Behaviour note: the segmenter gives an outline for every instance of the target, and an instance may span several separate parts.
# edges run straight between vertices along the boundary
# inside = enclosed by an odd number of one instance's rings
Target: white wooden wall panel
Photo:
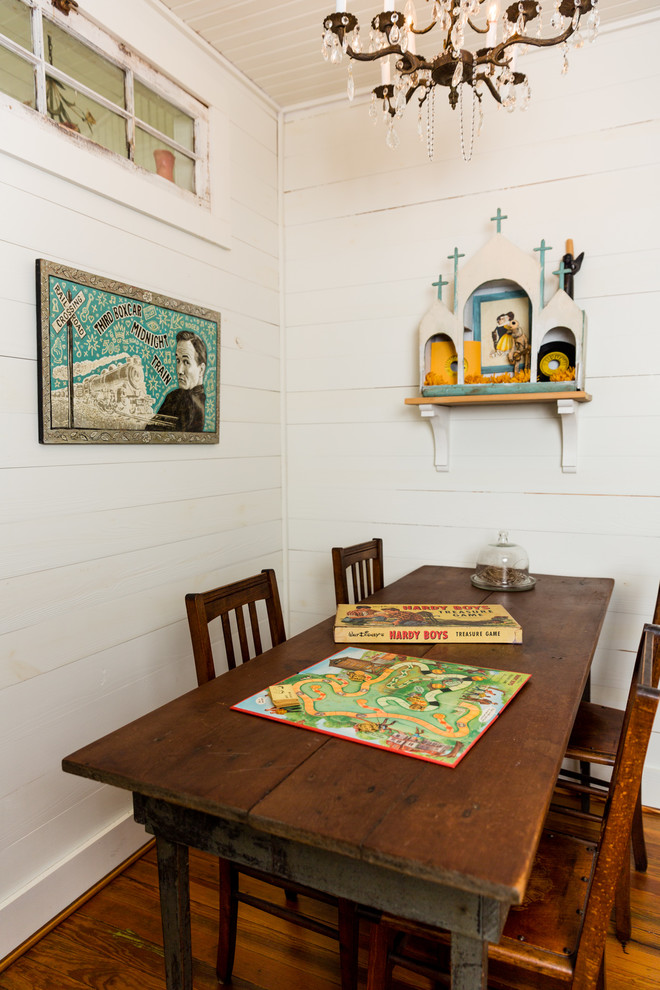
[[[0,164],[0,258],[3,319],[0,325],[0,535],[4,550],[0,566],[0,742],[5,758],[0,765],[0,959],[147,838],[130,825],[130,796],[61,773],[62,756],[193,686],[195,678],[184,604],[184,593],[211,587],[272,565],[283,580],[278,174],[277,117],[263,101],[145,0],[130,0],[130,15],[119,23],[127,43],[178,75],[177,79],[229,119],[223,133],[229,143],[231,246],[229,251],[7,156]],[[221,312],[220,444],[201,447],[66,446],[38,445],[37,412],[35,258],[43,257],[212,308]],[[116,30],[126,0],[110,5],[90,0],[86,10]]]
[[[402,141],[396,153],[385,147],[383,125],[371,126],[365,102],[292,112],[285,126],[285,217],[288,420],[287,432],[290,625],[294,633],[333,611],[329,548],[382,536],[387,581],[425,562],[472,566],[481,547],[505,527],[529,552],[532,572],[613,576],[616,586],[594,663],[594,696],[607,703],[622,705],[642,623],[650,619],[660,578],[660,463],[657,440],[660,424],[660,346],[657,332],[660,147],[657,95],[660,76],[654,53],[660,40],[658,15],[641,24],[628,24],[570,57],[570,73],[561,78],[558,53],[540,52],[524,59],[534,93],[528,113],[510,115],[490,107],[470,165],[460,159],[457,118],[440,97],[435,160],[429,164],[415,134],[415,116],[397,126]],[[434,471],[432,431],[403,398],[418,395],[417,325],[434,299],[438,273],[451,282],[454,245],[469,258],[495,231],[491,218],[499,206],[508,216],[501,232],[530,255],[543,237],[548,245],[546,300],[554,293],[556,269],[568,237],[586,257],[576,281],[576,300],[588,313],[587,385],[594,401],[579,408],[578,472],[561,472],[561,426],[553,405],[465,408],[451,410],[450,472]],[[647,762],[644,801],[660,807],[660,747],[656,738]],[[624,81],[611,75],[611,58],[621,45],[637,54]],[[451,305],[452,284],[443,296]]]

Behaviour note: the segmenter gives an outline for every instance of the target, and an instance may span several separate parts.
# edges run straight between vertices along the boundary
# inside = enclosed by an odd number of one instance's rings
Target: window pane
[[[134,80],[134,90],[135,112],[137,118],[174,140],[182,146],[192,151],[194,150],[194,122],[191,117],[149,89],[137,79]]]
[[[48,116],[65,127],[80,133],[106,148],[117,153],[123,157],[128,157],[125,120],[120,115],[108,110],[97,102],[56,80],[47,75],[46,82]]]
[[[35,95],[34,70],[30,64],[7,50],[0,47],[0,91],[30,106],[35,107]]]
[[[136,126],[135,139],[135,163],[150,171],[171,179],[176,185],[194,193],[194,161],[182,154],[165,146],[162,140],[154,137]]]
[[[52,65],[119,106],[125,109],[124,71],[110,62],[76,39],[66,33],[49,21],[44,19],[44,42],[46,61]]]
[[[19,0],[0,0],[0,32],[28,50],[32,51],[30,16],[30,10]]]

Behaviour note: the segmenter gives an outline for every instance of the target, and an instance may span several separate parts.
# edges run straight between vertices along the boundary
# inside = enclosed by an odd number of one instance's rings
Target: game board
[[[433,762],[449,767],[455,767],[532,675],[349,647],[279,683],[292,686],[301,701],[298,708],[274,708],[268,687],[232,707],[237,710]]]

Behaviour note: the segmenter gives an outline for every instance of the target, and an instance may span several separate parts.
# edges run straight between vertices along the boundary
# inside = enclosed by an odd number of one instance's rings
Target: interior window
[[[77,133],[142,168],[174,183],[193,194],[199,185],[197,176],[202,157],[196,146],[196,116],[185,108],[196,104],[202,113],[204,108],[181,90],[181,107],[169,97],[176,88],[169,80],[163,82],[164,95],[157,89],[158,81],[157,71],[148,66],[149,84],[134,74],[134,63],[144,72],[145,67],[113,39],[108,38],[108,53],[98,51],[99,30],[93,30],[94,46],[53,20],[52,10],[44,0],[33,0],[34,10],[23,0],[0,0],[0,91],[43,114],[63,128]],[[43,39],[43,58],[38,57],[39,42],[33,43],[33,37]]]

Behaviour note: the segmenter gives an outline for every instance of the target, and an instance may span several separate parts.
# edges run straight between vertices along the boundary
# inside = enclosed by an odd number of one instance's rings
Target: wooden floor
[[[165,990],[155,854],[151,849],[0,974],[0,990]],[[232,986],[239,990],[335,990],[339,985],[337,946],[335,942],[280,922],[272,916],[241,905],[234,980]],[[644,814],[650,866],[646,874],[633,873],[633,938],[624,949],[611,934],[607,947],[607,990],[660,990],[660,814]],[[217,986],[214,969],[216,938],[215,861],[202,853],[191,853],[191,891],[195,990],[214,990]],[[360,987],[364,987],[368,931],[364,922],[360,960]],[[424,978],[409,976],[410,982],[397,982],[397,990],[429,987]]]

